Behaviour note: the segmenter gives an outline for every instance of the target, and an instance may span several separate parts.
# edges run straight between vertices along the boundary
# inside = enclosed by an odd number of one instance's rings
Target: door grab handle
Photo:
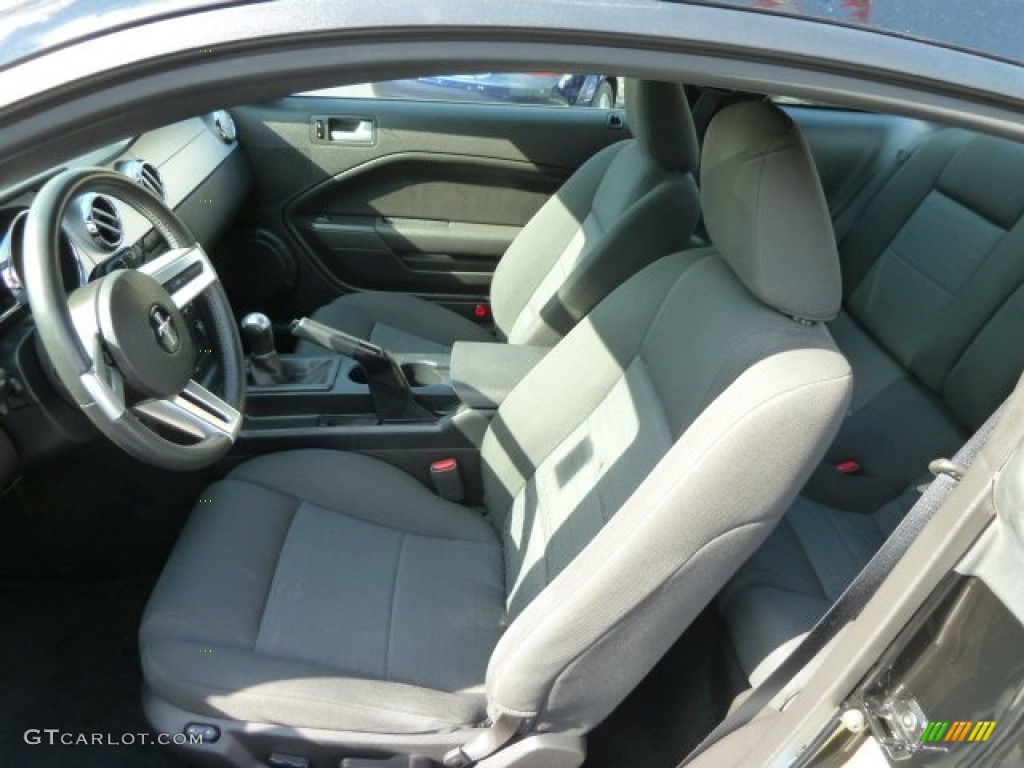
[[[375,125],[373,119],[359,118],[348,119],[330,118],[329,123],[329,138],[331,142],[369,144],[373,143],[375,136]]]

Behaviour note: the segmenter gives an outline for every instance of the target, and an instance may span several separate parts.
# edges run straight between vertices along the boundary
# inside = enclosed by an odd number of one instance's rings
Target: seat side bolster
[[[536,712],[541,724],[556,728],[591,726],[609,713],[625,692],[640,679],[775,525],[836,432],[849,398],[851,377],[846,360],[833,349],[803,349],[777,354],[752,366],[727,388],[689,428],[615,516],[577,558],[519,615],[499,642],[488,670],[488,703],[493,711]],[[610,666],[617,668],[614,677],[597,673]],[[622,647],[636,651],[623,657]]]
[[[586,263],[572,273],[555,294],[545,304],[540,313],[543,325],[563,336],[606,296],[609,292],[649,264],[665,255],[686,249],[699,219],[699,194],[694,179],[688,175],[675,175],[667,178],[638,199],[602,236],[587,255]]]

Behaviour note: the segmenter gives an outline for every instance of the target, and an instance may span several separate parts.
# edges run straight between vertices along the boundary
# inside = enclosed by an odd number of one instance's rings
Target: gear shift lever
[[[272,324],[268,317],[261,313],[250,313],[243,317],[240,325],[242,334],[250,351],[251,369],[254,384],[264,386],[284,383],[287,377],[275,346]]]

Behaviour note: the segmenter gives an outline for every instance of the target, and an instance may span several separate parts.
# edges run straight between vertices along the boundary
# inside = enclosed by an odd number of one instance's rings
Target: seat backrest
[[[775,525],[834,435],[850,392],[850,371],[822,322],[838,312],[841,292],[837,255],[823,196],[806,144],[789,118],[771,104],[746,103],[722,111],[710,128],[702,165],[704,210],[715,247],[671,255],[646,268],[612,293],[549,354],[502,404],[482,444],[487,507],[504,543],[509,626],[489,662],[487,689],[492,717],[505,712],[532,718],[537,728],[589,728],[604,717],[631,690]]]
[[[1024,334],[1024,285],[1020,285],[993,315],[956,362],[945,379],[942,396],[944,402],[953,412],[959,421],[970,430],[977,430],[1014,388],[1024,368],[1024,345],[1020,342]]]
[[[1024,144],[947,128],[932,135],[891,178],[852,228],[841,250],[847,310],[898,362],[934,393],[941,395],[947,375],[984,324],[1024,281],[1024,170]]]
[[[492,313],[499,333],[511,343],[553,345],[616,286],[655,259],[686,247],[699,217],[699,198],[692,172],[697,168],[698,152],[692,120],[683,90],[675,83],[627,80],[627,107],[633,139],[615,143],[588,160],[534,216],[507,250],[494,274],[491,292]]]

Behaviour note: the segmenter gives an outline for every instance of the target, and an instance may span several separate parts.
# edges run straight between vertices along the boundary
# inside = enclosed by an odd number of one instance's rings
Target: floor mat
[[[140,707],[140,675],[136,637],[139,619],[152,585],[149,579],[87,583],[62,583],[0,581],[0,616],[4,616],[4,630],[0,635],[0,766],[46,768],[184,768],[185,763],[162,747],[139,745],[140,734],[149,732]],[[50,745],[46,729],[57,729],[66,734],[101,734],[114,745]],[[38,736],[39,744],[26,743],[26,731],[32,741]],[[53,735],[54,741],[70,738]]]
[[[0,579],[90,582],[159,573],[168,554],[197,496],[213,477],[201,472],[177,473],[149,467],[120,454],[110,445],[100,443],[32,468],[0,498]]]
[[[641,683],[605,721],[588,735],[586,768],[675,768],[688,753],[702,741],[724,715],[722,684],[715,676],[715,660],[722,640],[721,625],[710,610],[700,615]]]
[[[147,598],[199,491],[217,472],[177,473],[156,469],[132,460],[104,441],[98,441],[31,467],[0,496],[0,692],[0,768],[184,768],[185,763],[165,747],[139,743],[151,737],[141,709],[137,631]],[[99,737],[104,744],[60,745],[60,739],[78,738],[81,733],[89,741]]]

